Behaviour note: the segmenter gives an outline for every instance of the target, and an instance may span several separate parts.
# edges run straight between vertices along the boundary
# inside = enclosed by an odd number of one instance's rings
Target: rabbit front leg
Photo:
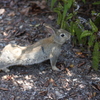
[[[50,58],[50,62],[51,64],[52,70],[59,71],[60,71],[56,66],[56,61],[57,63],[58,56],[52,56],[54,57]]]

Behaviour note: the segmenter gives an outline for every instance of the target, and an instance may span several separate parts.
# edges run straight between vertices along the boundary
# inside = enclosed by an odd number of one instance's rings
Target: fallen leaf
[[[15,37],[18,37],[23,35],[27,32],[25,30],[20,32],[18,32],[20,31],[16,32]]]
[[[2,15],[5,11],[5,9],[0,9],[0,15]]]
[[[69,67],[73,68],[75,66],[72,64],[71,63]]]
[[[93,92],[93,97],[95,97],[96,96],[96,92]]]
[[[67,68],[64,69],[66,70],[68,75],[71,76],[72,75],[69,69]]]
[[[13,11],[9,13],[8,16],[12,16],[11,17],[15,16],[15,12]]]
[[[61,70],[64,70],[65,68],[63,64],[60,64],[61,68]]]
[[[40,7],[40,5],[39,7],[36,3],[32,3],[34,4],[31,4],[30,12],[32,12],[34,14],[41,13],[42,11]]]
[[[42,96],[46,96],[48,92],[49,91],[40,91],[40,95]]]
[[[0,87],[0,90],[8,91],[8,89],[6,88]]]
[[[56,18],[53,16],[49,15],[48,17],[50,20],[54,20]]]
[[[82,55],[82,52],[76,52],[77,55]]]
[[[13,75],[6,75],[8,76],[3,76],[2,78],[8,81],[8,80],[12,80],[13,79]]]
[[[83,62],[79,64],[78,63],[78,67],[84,66],[83,65],[87,62]]]
[[[46,7],[46,2],[47,4],[46,0],[42,0],[40,4],[40,8],[43,9],[47,8]]]
[[[49,82],[53,84],[53,86],[57,86],[57,85],[53,79],[51,77],[49,81]]]
[[[87,55],[87,54],[80,52],[76,52],[77,56],[83,58],[89,55]]]
[[[95,89],[100,91],[100,84],[92,83],[92,87]]]
[[[50,83],[48,79],[44,84],[45,87],[48,87]]]
[[[26,16],[30,15],[29,14],[29,10],[30,12],[31,7],[26,7],[28,8],[24,8],[20,11],[21,13],[22,14]]]
[[[3,32],[4,37],[5,36],[9,36],[8,35],[6,32]]]
[[[51,77],[49,81],[51,83],[53,83],[54,81]]]
[[[45,82],[44,86],[48,87],[51,82],[53,86],[57,86],[57,85],[53,79],[51,78]]]
[[[46,6],[47,2],[46,0],[42,0],[41,2],[39,1],[33,2],[37,4],[37,6],[41,8],[41,9],[45,9],[47,5]]]

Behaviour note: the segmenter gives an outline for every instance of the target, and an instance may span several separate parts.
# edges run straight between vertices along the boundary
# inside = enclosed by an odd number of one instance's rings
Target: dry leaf
[[[57,85],[53,79],[51,78],[45,82],[44,86],[47,86],[45,87],[49,86],[50,83],[54,84],[53,85],[53,86],[57,86]]]
[[[53,16],[49,15],[48,17],[50,20],[54,20],[56,18]]]
[[[48,91],[40,91],[40,95],[45,96],[47,95]]]
[[[93,92],[92,96],[93,95],[94,98],[96,96],[96,92]]]
[[[44,84],[45,87],[48,87],[50,82],[49,81],[48,79]]]
[[[78,67],[84,66],[83,65],[87,62],[83,62],[79,64],[78,63]]]
[[[83,58],[88,55],[86,54],[81,53],[83,52],[76,52],[77,56],[81,57],[82,58]]]
[[[15,16],[15,12],[13,11],[9,13],[8,16],[12,16],[11,17]]]
[[[77,55],[82,55],[82,52],[76,52]]]
[[[53,79],[52,78],[48,81],[54,85],[52,86],[57,86],[57,85]]]
[[[5,80],[13,80],[13,75],[7,75],[5,76],[1,77]]]
[[[0,15],[4,13],[5,11],[5,9],[0,9]]]
[[[5,36],[9,35],[5,32],[3,32],[3,35]]]
[[[46,2],[47,4],[46,0],[42,0],[40,3],[40,1],[36,1],[37,6],[41,8],[41,9],[45,9],[46,7]]]
[[[71,76],[72,76],[72,75],[69,69],[67,68],[64,69],[66,70],[68,75]]]
[[[95,83],[92,83],[92,87],[95,89],[100,91],[100,85]]]
[[[65,68],[63,64],[59,65],[61,66],[61,70],[64,70]]]
[[[73,68],[74,66],[72,63],[69,67]]]
[[[0,87],[0,90],[8,91],[8,89],[6,88]]]
[[[24,7],[21,11],[21,15],[22,14],[26,16],[30,15],[29,14],[29,12],[31,8],[29,7],[25,8]]]
[[[54,81],[51,77],[49,81],[51,83],[53,83]]]

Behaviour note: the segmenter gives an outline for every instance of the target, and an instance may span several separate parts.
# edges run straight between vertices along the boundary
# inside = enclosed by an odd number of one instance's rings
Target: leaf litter
[[[69,40],[66,45],[65,43],[63,47],[62,46],[63,51],[60,56],[57,63],[57,67],[61,69],[63,71],[59,72],[52,71],[50,65],[48,61],[46,61],[40,64],[34,65],[29,66],[31,67],[19,66],[14,66],[10,67],[10,72],[8,73],[0,72],[0,100],[48,100],[46,99],[52,100],[50,99],[57,100],[67,100],[65,99],[72,100],[99,100],[100,98],[100,71],[95,72],[91,67],[91,60],[87,58],[87,54],[85,54],[81,52],[77,48],[73,48]],[[50,35],[52,34],[48,33],[44,28],[43,23],[49,24],[58,29],[58,25],[56,25],[56,14],[51,12],[50,8],[47,4],[46,0],[40,0],[36,1],[28,0],[3,0],[1,1],[0,2],[0,7],[1,12],[0,17],[0,31],[1,29],[0,36],[0,50],[2,51],[3,47],[9,43],[12,43],[20,45],[30,45],[37,41]]]

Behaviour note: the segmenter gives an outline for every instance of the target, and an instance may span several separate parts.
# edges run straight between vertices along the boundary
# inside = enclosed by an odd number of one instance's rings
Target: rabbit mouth
[[[71,38],[71,34],[69,34],[67,40],[70,40]]]
[[[70,34],[68,40],[71,39],[71,35]]]

